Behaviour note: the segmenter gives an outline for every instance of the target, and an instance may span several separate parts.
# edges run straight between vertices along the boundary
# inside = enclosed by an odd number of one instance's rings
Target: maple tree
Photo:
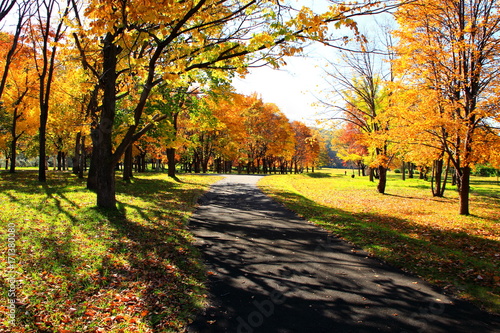
[[[466,1],[429,1],[416,2],[400,8],[396,15],[400,27],[395,33],[399,40],[397,50],[399,57],[396,62],[398,72],[404,81],[413,89],[433,97],[432,103],[416,103],[415,112],[424,113],[425,122],[418,122],[413,126],[419,126],[434,138],[439,144],[438,148],[443,150],[456,170],[460,200],[460,214],[469,215],[469,196],[471,167],[486,155],[483,151],[491,146],[485,138],[494,142],[499,139],[498,128],[492,126],[499,116],[496,106],[499,83],[498,78],[498,35],[500,27],[500,17],[495,1],[478,0]]]
[[[345,162],[351,162],[355,164],[358,169],[358,174],[365,176],[365,169],[369,162],[369,157],[370,157],[368,149],[362,142],[362,138],[363,134],[359,127],[350,122],[346,122],[337,132],[332,141],[339,158]]]
[[[390,103],[390,90],[382,74],[382,69],[377,67],[374,53],[370,52],[365,42],[361,42],[360,51],[351,53],[345,56],[344,60],[352,73],[345,73],[336,68],[327,74],[332,79],[331,88],[342,97],[344,105],[333,104],[327,101],[320,102],[335,112],[331,119],[345,121],[357,127],[363,133],[359,137],[359,144],[367,147],[370,153],[374,155],[370,164],[371,169],[377,168],[378,184],[377,189],[379,193],[385,193],[387,178],[387,171],[393,156],[389,149],[389,142],[386,134],[389,129],[390,119],[385,116]]]
[[[66,169],[66,158],[73,152],[73,164],[76,169],[73,173],[80,174],[81,155],[82,138],[88,135],[88,121],[87,106],[89,85],[86,81],[87,77],[82,68],[74,61],[64,58],[65,60],[55,68],[51,98],[53,105],[48,116],[47,127],[47,152],[57,156],[57,170]]]
[[[36,69],[38,74],[39,92],[40,122],[39,133],[39,181],[46,182],[46,157],[47,125],[51,101],[51,96],[52,86],[56,64],[58,49],[63,40],[65,28],[65,22],[70,10],[71,0],[67,1],[65,7],[61,8],[58,0],[36,0],[34,3],[36,10],[35,14],[28,22],[31,41],[34,51],[34,60]]]
[[[9,59],[12,49],[8,46],[13,44],[17,36],[0,32],[0,65],[9,62],[8,70],[10,75],[5,75],[5,88],[2,93],[2,97],[0,107],[0,125],[2,129],[1,134],[3,143],[1,144],[5,147],[9,146],[7,156],[10,157],[10,172],[15,173],[18,142],[24,136],[34,134],[34,129],[37,123],[33,117],[35,116],[33,95],[37,93],[36,80],[33,68],[31,64],[32,53],[30,48],[18,41],[14,58]]]

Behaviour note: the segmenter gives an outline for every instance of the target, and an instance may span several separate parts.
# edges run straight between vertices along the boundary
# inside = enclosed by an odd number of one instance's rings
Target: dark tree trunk
[[[440,160],[436,160],[433,162],[433,166],[431,180],[431,189],[434,197],[438,196],[441,191],[441,178],[443,163],[442,159]]]
[[[402,180],[406,180],[406,164],[403,160],[402,165]]]
[[[63,167],[63,153],[62,151],[58,151],[57,156],[57,169],[58,171],[62,171]]]
[[[459,191],[460,211],[459,209],[460,215],[470,215],[469,208],[469,203],[470,181],[470,174],[471,170],[470,167],[461,167],[460,170],[459,185],[460,183]]]
[[[379,175],[379,181],[377,187],[378,192],[382,194],[384,194],[386,189],[387,175],[387,168],[384,167],[384,166],[380,166],[378,167]]]
[[[17,145],[18,137],[14,137],[11,144],[10,164],[10,168],[9,172],[11,173],[15,173],[16,164],[17,152]],[[8,159],[6,156],[6,170],[8,167]]]
[[[117,57],[119,53],[119,48],[113,44],[114,38],[109,32],[104,39],[103,54],[103,73],[102,77],[103,97],[101,116],[100,121],[92,136],[94,147],[95,161],[97,161],[96,169],[97,191],[97,206],[100,208],[111,209],[116,210],[115,181],[115,164],[113,160],[112,143],[112,125],[113,127],[116,111],[116,83],[117,77],[116,73],[117,65]]]
[[[13,118],[12,122],[11,133],[12,140],[11,144],[10,161],[10,168],[9,172],[11,173],[15,173],[16,164],[17,152],[17,142],[24,132],[21,132],[18,136],[17,131],[17,123],[22,114],[18,114],[18,107],[16,106],[14,110]],[[6,157],[6,158],[6,170],[8,167],[7,163],[8,157]],[[20,103],[22,98],[20,98],[18,102]]]
[[[81,146],[80,144],[81,154],[80,152],[79,157],[78,164],[79,162],[78,171],[78,177],[81,179],[85,178],[84,177],[84,172],[86,168],[86,149],[85,140],[86,140],[85,136],[82,136],[81,139]]]
[[[374,178],[375,178],[374,176],[375,172],[374,168],[371,168],[370,166],[369,171],[369,180],[370,182],[374,182]]]
[[[73,161],[73,171],[72,169],[73,174],[78,175],[79,173],[80,163],[81,155],[80,157],[81,147],[81,141],[82,133],[78,131],[75,142],[75,147]]]
[[[124,156],[123,175],[123,179],[124,181],[129,183],[130,182],[132,177],[133,177],[133,173],[132,166],[133,158],[132,153],[133,155],[133,148],[131,144],[126,150]]]
[[[449,160],[445,170],[443,171],[444,161],[441,159],[438,160],[434,161],[433,165],[431,181],[431,186],[432,192],[434,197],[442,197],[444,196],[449,168]],[[443,172],[444,171],[444,175]]]
[[[147,169],[146,154],[145,152],[141,152],[140,157],[139,168],[140,172],[146,172]]]
[[[41,182],[46,182],[46,161],[47,163],[46,156],[46,126],[47,122],[48,104],[47,107],[41,107],[40,116],[39,139],[39,168],[38,173],[39,171],[38,180]]]
[[[97,192],[97,164],[99,163],[98,158],[95,147],[95,145],[92,150],[92,153],[90,159],[90,163],[89,170],[87,178],[87,189],[91,190],[92,191]]]
[[[176,164],[175,155],[176,149],[174,148],[167,148],[166,151],[168,167],[168,176],[173,178],[176,177]]]

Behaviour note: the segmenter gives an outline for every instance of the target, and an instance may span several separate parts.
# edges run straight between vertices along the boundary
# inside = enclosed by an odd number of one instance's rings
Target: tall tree
[[[498,139],[498,129],[492,126],[492,119],[498,119],[499,111],[497,107],[499,82],[499,48],[500,16],[497,1],[489,0],[424,0],[409,4],[399,9],[396,15],[400,28],[396,33],[400,41],[397,49],[399,56],[397,62],[399,74],[416,89],[432,94],[435,98],[431,105],[420,104],[416,111],[424,113],[428,124],[455,168],[457,174],[460,203],[459,213],[463,215],[469,215],[469,197],[471,168],[483,155],[481,151],[488,148],[482,141],[484,132],[496,133],[493,137]]]
[[[388,148],[389,143],[385,134],[389,128],[389,120],[383,115],[388,110],[390,95],[382,67],[378,64],[380,60],[377,54],[368,49],[368,45],[362,41],[359,52],[352,52],[343,57],[350,72],[344,72],[339,69],[327,73],[331,80],[331,87],[342,96],[345,105],[337,105],[327,101],[320,101],[334,112],[332,119],[346,121],[359,128],[363,135],[360,143],[368,147],[375,156],[372,160],[370,167],[377,168],[379,178],[377,187],[378,193],[386,193],[387,171],[392,157]]]
[[[370,163],[368,147],[363,143],[363,133],[359,127],[350,122],[346,122],[341,129],[337,130],[337,135],[333,138],[332,143],[340,159],[347,163],[348,162],[354,163],[358,167],[358,172],[365,176],[365,168]]]
[[[61,8],[58,0],[35,0],[37,11],[35,15],[30,22],[30,36],[33,46],[35,58],[35,64],[38,73],[39,87],[40,120],[39,137],[39,174],[38,179],[42,182],[46,182],[46,159],[47,125],[50,107],[52,86],[56,66],[57,52],[60,45],[63,39],[65,30],[65,22],[71,8],[71,0],[67,0],[65,6]]]
[[[7,141],[10,143],[10,172],[14,174],[16,167],[16,162],[18,142],[23,135],[33,135],[33,129],[37,122],[33,117],[34,100],[33,96],[37,91],[36,83],[37,83],[33,68],[32,59],[32,50],[21,42],[16,48],[16,56],[9,60],[9,55],[12,49],[8,47],[0,47],[0,64],[2,65],[6,62],[10,62],[9,67],[10,76],[6,76],[5,87],[0,108],[0,118],[4,122],[0,126],[6,128],[5,132],[9,133]],[[11,45],[16,36],[0,32],[0,46]]]

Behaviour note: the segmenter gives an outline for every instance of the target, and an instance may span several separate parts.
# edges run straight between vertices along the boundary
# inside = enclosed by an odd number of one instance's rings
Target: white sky
[[[325,80],[325,71],[327,64],[326,57],[332,63],[337,63],[340,54],[333,49],[316,44],[305,48],[306,57],[300,57],[286,58],[287,65],[277,70],[267,67],[253,68],[244,79],[238,78],[233,79],[233,85],[238,93],[249,95],[255,92],[261,96],[264,102],[276,104],[280,109],[291,121],[298,120],[310,125],[314,125],[316,120],[323,120],[326,116],[324,107],[315,105],[318,101],[317,97],[326,97],[325,92],[329,90],[328,85]],[[376,20],[388,20],[388,15],[382,17],[378,14],[378,18],[363,17],[361,20],[357,19],[362,31],[375,31],[374,25]],[[344,35],[345,30],[337,30],[338,36]]]
[[[325,61],[319,54],[314,57],[295,57],[286,59],[287,65],[277,70],[268,67],[256,68],[251,69],[249,74],[243,79],[237,77],[233,81],[233,85],[238,93],[249,95],[255,92],[261,96],[264,102],[276,104],[285,115],[291,120],[299,120],[308,123],[319,117],[315,114],[322,109],[311,105],[316,102],[320,91],[325,86],[323,77],[324,73],[323,69]]]

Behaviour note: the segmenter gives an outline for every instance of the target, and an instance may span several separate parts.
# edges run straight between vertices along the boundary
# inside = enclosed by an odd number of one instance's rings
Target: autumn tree
[[[350,122],[346,122],[337,132],[336,136],[332,141],[335,150],[337,151],[338,157],[346,163],[351,162],[358,168],[358,174],[365,176],[365,171],[366,167],[369,163],[369,152],[367,147],[363,143],[363,133],[360,128],[360,127]]]
[[[324,99],[320,102],[332,110],[333,114],[331,118],[335,120],[341,120],[349,123],[358,128],[362,133],[359,144],[367,147],[374,156],[369,167],[377,169],[378,179],[377,189],[379,193],[385,193],[387,178],[387,172],[392,156],[386,134],[389,128],[389,119],[383,116],[389,105],[390,93],[386,83],[383,66],[379,64],[380,60],[377,54],[368,49],[368,45],[362,41],[359,51],[346,54],[344,60],[347,67],[346,71],[337,68],[327,73],[330,80],[333,91],[343,97],[341,102],[333,103]]]
[[[316,160],[319,155],[319,144],[316,137],[313,134],[310,128],[303,123],[299,121],[292,121],[291,126],[295,139],[295,147],[291,162],[295,173],[301,172],[304,168],[308,168],[313,166]]]
[[[13,8],[15,3],[17,6],[16,17],[14,31],[11,36],[8,32],[2,36],[2,72],[0,82],[0,103],[1,103],[3,94],[7,81],[10,67],[16,56],[16,52],[18,52],[18,47],[21,37],[22,32],[29,17],[30,19],[32,7],[31,2],[26,0],[27,1],[2,1],[0,4],[0,21],[4,19]],[[11,37],[6,37],[10,35]]]
[[[33,130],[38,122],[32,117],[35,115],[33,95],[37,94],[36,79],[32,62],[32,53],[30,48],[18,41],[14,58],[10,59],[9,56],[12,50],[11,46],[17,36],[6,33],[0,33],[0,64],[3,65],[7,62],[9,62],[8,70],[10,75],[4,76],[6,85],[4,90],[0,107],[0,112],[1,126],[4,138],[4,145],[9,145],[8,154],[10,158],[10,173],[15,172],[18,143],[22,136],[34,134]]]
[[[423,103],[416,103],[413,110],[424,115],[425,122],[420,121],[411,126],[420,126],[431,134],[450,160],[456,171],[460,201],[460,214],[469,215],[470,169],[486,155],[483,151],[491,146],[491,140],[498,140],[498,129],[491,125],[499,118],[499,112],[497,107],[499,82],[498,78],[499,64],[499,50],[498,37],[500,26],[500,18],[496,1],[477,0],[465,1],[433,1],[429,0],[416,2],[400,8],[397,13],[396,17],[400,26],[396,34],[400,41],[397,50],[399,57],[397,61],[397,69],[402,81],[408,83],[409,88],[432,97],[422,99]],[[488,136],[488,141],[482,141]]]
[[[88,134],[88,126],[89,118],[87,112],[88,92],[91,87],[86,81],[88,77],[78,63],[68,59],[57,66],[54,73],[53,86],[51,96],[52,104],[51,111],[48,116],[47,129],[47,152],[57,156],[57,170],[67,169],[66,160],[70,155],[74,155],[73,162],[76,168],[75,173],[80,175],[81,153],[82,137]]]
[[[37,9],[35,14],[29,22],[29,27],[31,42],[33,46],[33,50],[35,66],[38,74],[40,119],[39,138],[39,181],[46,182],[46,157],[47,125],[51,101],[52,84],[57,63],[57,52],[60,47],[63,40],[65,29],[65,22],[70,10],[71,0],[61,4],[56,0],[35,0],[34,4]]]
[[[90,3],[85,12],[86,16],[92,21],[90,28],[85,30],[86,25],[81,24],[81,30],[75,36],[86,66],[92,69],[100,81],[100,89],[103,95],[99,123],[93,132],[94,153],[100,161],[97,172],[97,180],[98,206],[111,208],[115,206],[114,166],[119,160],[128,146],[145,133],[145,127],[140,124],[144,109],[154,87],[161,83],[175,85],[175,81],[184,73],[214,65],[226,69],[242,67],[245,55],[271,46],[277,37],[276,33],[265,28],[265,18],[271,18],[271,14],[265,14],[273,4],[263,1],[260,7],[253,1],[246,4],[229,1],[218,2],[204,1],[187,5],[183,3],[153,3],[130,1],[105,4],[96,2]],[[127,86],[126,82],[133,82],[137,90],[130,90],[125,93],[131,95],[135,101],[135,107],[130,107],[133,121],[115,150],[112,144],[112,130],[116,113],[117,89],[121,84]],[[260,33],[254,35],[249,42],[243,43],[238,42],[250,37],[255,30],[253,20],[262,19],[262,25],[258,26]],[[87,54],[100,54],[102,61],[91,67]],[[161,5],[161,13],[156,9]],[[156,121],[157,117],[153,116],[151,120]]]

